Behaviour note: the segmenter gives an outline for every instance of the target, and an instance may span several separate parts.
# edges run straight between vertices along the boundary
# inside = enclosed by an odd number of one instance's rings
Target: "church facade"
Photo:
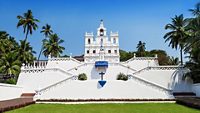
[[[97,33],[95,37],[93,33],[85,33],[85,48],[84,61],[87,63],[94,63],[96,61],[100,60],[104,60],[109,62],[118,63],[119,61],[119,39],[118,32],[115,33],[111,32],[110,33],[110,37],[108,36],[106,28],[104,26],[103,21],[102,19],[99,28],[97,29]]]
[[[66,58],[48,58],[48,61],[40,61],[39,65],[35,63],[31,64],[23,65],[17,83],[17,85],[22,87],[22,93],[35,93],[34,99],[38,100],[61,99],[119,99],[173,99],[174,97],[173,92],[192,92],[191,81],[182,79],[183,75],[185,72],[182,67],[178,66],[160,66],[158,62],[157,56],[153,57],[139,57],[135,56],[127,61],[123,62],[120,62],[119,47],[119,37],[118,33],[111,32],[108,34],[107,30],[104,26],[103,20],[101,21],[96,34],[86,32],[84,38],[85,43],[84,60],[82,62],[77,60],[72,57]],[[117,78],[120,73],[122,73],[128,76],[128,81],[117,80]],[[78,76],[83,73],[85,73],[88,79],[84,81],[78,80]]]

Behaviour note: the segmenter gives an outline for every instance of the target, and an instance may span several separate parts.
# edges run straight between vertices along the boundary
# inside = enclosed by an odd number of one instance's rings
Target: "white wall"
[[[34,72],[36,73],[30,72],[31,73],[26,72],[28,73],[21,72],[18,79],[17,84],[17,85],[22,86],[27,89],[33,90],[34,91],[48,86],[53,84],[66,78],[68,78],[71,76],[61,73],[61,72],[57,70],[58,71],[54,70],[46,70],[48,71],[38,72]]]
[[[200,83],[196,84],[193,84],[192,88],[194,93],[196,93],[196,96],[200,97]]]
[[[107,81],[107,82],[104,87],[101,87],[98,82],[97,80],[91,80],[81,81],[75,80],[77,81],[71,80],[67,81],[66,82],[51,88],[44,92],[41,92],[40,96],[39,94],[36,99],[166,99],[173,98],[173,96],[166,93],[157,89],[151,87],[147,85],[142,84],[132,80],[126,81]]]
[[[11,99],[18,98],[21,96],[23,89],[24,88],[14,85],[0,83],[0,101],[5,100]]]

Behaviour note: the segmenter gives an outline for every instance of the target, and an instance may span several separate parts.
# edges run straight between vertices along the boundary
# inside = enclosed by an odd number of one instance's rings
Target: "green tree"
[[[183,50],[184,46],[187,35],[187,32],[185,28],[186,28],[187,24],[187,22],[188,22],[186,18],[185,20],[182,14],[178,16],[176,14],[174,18],[172,18],[172,23],[167,24],[165,27],[166,30],[170,30],[169,32],[164,35],[165,42],[168,42],[169,40],[169,47],[170,45],[173,49],[176,48],[174,49],[180,48],[180,55],[181,61],[181,65],[183,65],[183,56],[182,58]]]
[[[24,41],[26,43],[27,42],[28,34],[31,34],[32,35],[33,30],[36,30],[38,26],[37,25],[36,23],[40,21],[39,20],[34,18],[33,14],[32,16],[32,12],[33,11],[29,10],[27,12],[22,15],[24,16],[19,15],[17,16],[18,20],[19,20],[17,24],[17,28],[21,26],[23,27],[23,31],[25,35],[26,33]],[[24,46],[24,51],[26,47],[27,46]]]
[[[189,11],[194,15],[192,16],[199,17],[200,15],[200,3],[198,3],[196,4],[194,9],[189,9]]]
[[[194,83],[200,83],[200,3],[197,3],[194,9],[190,9],[190,10],[194,17],[189,19],[189,23],[187,27],[188,30],[190,35],[189,36],[188,40],[187,38],[187,43],[185,48],[185,52],[189,53],[190,54],[189,57],[190,60],[187,62],[186,63],[186,67],[190,70],[186,75],[186,76],[190,76],[193,80]]]
[[[158,59],[159,66],[160,65],[170,65],[168,64],[169,62],[169,57],[166,52],[167,51],[161,50],[152,50],[150,51],[148,56],[153,57],[156,55],[157,55]]]
[[[25,45],[25,41],[23,40],[24,41],[20,40],[20,46],[18,50],[14,50],[17,52],[18,52],[18,58],[21,62],[25,64],[30,63],[31,63],[36,59],[33,54],[35,54],[36,53],[30,45],[29,41],[28,43],[27,41]],[[26,46],[25,50],[24,51],[24,46]]]
[[[59,55],[63,53],[61,52],[63,52],[65,48],[60,45],[61,44],[65,41],[61,39],[60,39],[57,34],[53,34],[49,36],[49,39],[45,39],[44,42],[44,51],[43,52],[45,57],[49,57],[47,56],[51,55],[51,57],[56,57],[61,56]]]
[[[13,75],[17,76],[19,74],[20,70],[21,62],[17,59],[18,55],[16,52],[10,52],[8,53],[3,55],[0,60],[0,72],[7,76],[11,76]]]
[[[136,49],[137,47],[137,55],[140,57],[144,57],[145,55],[145,48],[146,50],[145,44],[147,44],[141,41],[139,41],[139,44],[138,42]]]
[[[169,60],[168,65],[178,65],[179,64],[179,60],[178,57],[170,57]]]
[[[45,25],[47,26],[43,26],[42,29],[41,33],[44,33],[45,37],[46,38],[50,36],[48,35],[50,35],[54,32],[51,30],[51,26],[48,24]],[[38,62],[39,60],[39,59],[44,48],[44,44],[43,43],[38,57]]]

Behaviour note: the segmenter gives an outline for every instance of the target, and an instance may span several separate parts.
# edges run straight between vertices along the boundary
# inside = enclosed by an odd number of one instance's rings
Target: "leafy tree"
[[[31,46],[29,42],[26,42],[26,45],[25,42],[25,41],[20,40],[20,46],[18,50],[14,50],[17,52],[18,52],[18,58],[21,62],[25,64],[30,63],[32,63],[35,59],[34,55],[32,55],[36,53]],[[25,51],[24,49],[25,45],[26,46]]]
[[[200,49],[198,48],[194,48],[193,47],[192,52],[190,56],[190,61],[186,63],[186,68],[187,66],[190,70],[191,71],[187,73],[186,76],[188,76],[192,78],[194,83],[200,83],[200,56],[199,52],[200,54]]]
[[[32,12],[33,11],[29,10],[27,12],[22,15],[24,16],[19,15],[17,16],[18,20],[19,20],[17,24],[17,28],[21,26],[23,27],[23,31],[25,35],[26,33],[24,41],[26,43],[27,42],[28,34],[32,34],[33,30],[36,30],[38,26],[37,25],[36,23],[40,21],[39,20],[34,18],[33,14],[32,16]],[[26,47],[27,46],[24,46],[24,51]]]
[[[159,65],[169,65],[169,57],[166,52],[167,51],[161,50],[152,50],[149,52],[149,56],[154,57],[157,53],[158,59],[158,61]]]
[[[20,71],[21,62],[17,59],[18,55],[16,52],[10,52],[8,53],[3,55],[0,60],[0,72],[6,75],[7,76],[18,75]]]
[[[176,14],[174,18],[172,18],[172,22],[166,25],[165,28],[165,29],[170,30],[169,32],[164,35],[165,42],[168,42],[169,40],[169,47],[170,45],[173,49],[176,48],[174,49],[180,48],[180,55],[181,61],[181,65],[183,65],[183,61],[182,54],[185,42],[187,36],[187,32],[185,28],[187,26],[187,22],[188,22],[186,18],[185,20],[182,13],[181,15],[177,16]]]
[[[123,50],[119,50],[120,56],[120,61],[126,61],[134,56],[134,52],[127,52]]]
[[[60,56],[60,55],[63,51],[65,48],[60,45],[61,44],[65,41],[61,39],[56,35],[58,34],[53,34],[49,36],[49,39],[45,39],[44,42],[44,51],[43,52],[45,57],[49,57],[47,56],[51,55],[51,57],[56,57]]]
[[[136,49],[137,47],[137,56],[142,57],[146,56],[145,55],[145,48],[146,50],[145,44],[147,44],[141,41],[139,41],[139,44],[138,42]]]
[[[193,80],[194,83],[200,83],[200,3],[197,3],[195,7],[195,9],[191,9],[188,11],[192,11],[191,12],[194,16],[194,18],[190,18],[189,21],[189,23],[187,27],[188,30],[190,35],[189,36],[188,40],[187,38],[187,43],[185,48],[185,52],[189,53],[190,54],[189,56],[190,60],[186,63],[186,67],[190,70],[186,75],[186,76],[190,76]]]
[[[171,65],[178,65],[179,64],[179,60],[178,57],[170,57],[169,60],[168,64]]]
[[[41,33],[44,33],[45,37],[46,38],[50,36],[48,35],[50,35],[54,32],[51,30],[51,26],[48,24],[45,25],[47,26],[43,26],[42,29]],[[38,58],[38,61],[44,48],[44,44],[43,44],[40,51]]]
[[[189,9],[189,11],[194,15],[192,16],[199,17],[200,17],[200,3],[198,3],[196,4],[194,9]]]

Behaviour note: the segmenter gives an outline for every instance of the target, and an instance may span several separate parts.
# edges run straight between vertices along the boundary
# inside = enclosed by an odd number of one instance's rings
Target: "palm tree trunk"
[[[183,64],[183,58],[182,54],[183,50],[181,46],[180,51],[181,63],[181,67]]]
[[[28,28],[27,30],[24,42],[24,52],[26,48],[26,43],[28,36]]]
[[[43,46],[42,46],[38,57],[38,61],[39,61],[43,48]]]

